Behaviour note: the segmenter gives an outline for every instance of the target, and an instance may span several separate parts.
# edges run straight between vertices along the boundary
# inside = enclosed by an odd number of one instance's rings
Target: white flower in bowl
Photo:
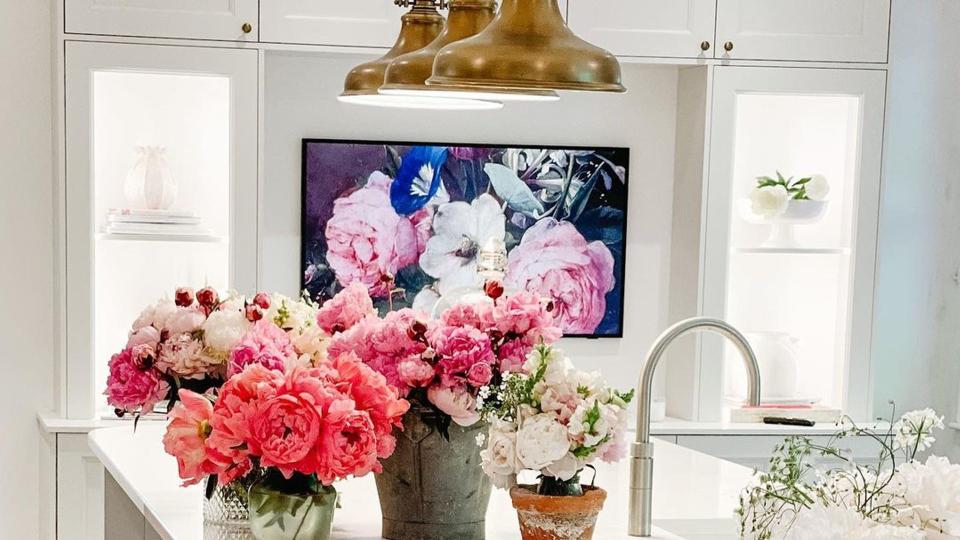
[[[753,190],[750,195],[751,209],[753,213],[766,218],[773,218],[781,215],[786,211],[790,201],[790,195],[785,187],[781,185],[774,185],[770,186],[759,187]]]
[[[812,200],[819,201],[825,200],[830,191],[830,186],[825,176],[817,174],[819,175],[813,175],[808,182],[803,186],[807,197]]]

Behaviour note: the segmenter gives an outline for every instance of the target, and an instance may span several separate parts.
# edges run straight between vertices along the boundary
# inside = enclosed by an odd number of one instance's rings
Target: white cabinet
[[[56,469],[57,485],[57,540],[104,540],[104,469],[99,460],[89,449],[86,433],[57,434],[57,465]]]
[[[571,0],[569,8],[569,23],[572,29],[583,38],[618,55],[625,56],[677,57],[695,57],[699,55],[712,58],[714,46],[714,28],[716,12],[716,0]]]
[[[65,32],[71,33],[197,39],[244,41],[256,41],[258,26],[258,0],[64,0]]]
[[[129,326],[141,309],[184,284],[250,291],[257,289],[258,179],[258,54],[256,50],[140,45],[67,41],[65,61],[66,133],[65,223],[68,233],[66,243],[67,367],[67,418],[95,418],[101,411],[109,357],[123,348]],[[155,169],[159,176],[165,169],[177,185],[167,210],[142,210],[144,203],[136,199],[136,183],[127,175],[143,158],[145,148],[162,149],[166,164]],[[157,217],[173,216],[165,222],[157,226]],[[141,176],[141,193],[146,188]]]
[[[726,319],[758,344],[775,339],[793,343],[793,367],[784,367],[785,355],[766,347],[759,357],[762,373],[779,373],[780,379],[761,385],[769,388],[794,386],[788,394],[769,397],[838,407],[858,421],[872,419],[870,351],[879,204],[885,79],[883,70],[800,69],[718,66],[714,69],[703,251],[701,314]],[[699,388],[700,421],[717,421],[721,403],[742,401],[746,388],[741,360],[732,348],[715,335],[700,338],[700,381],[711,381]],[[822,200],[785,201],[768,215],[750,203],[759,177],[779,174],[797,179],[822,174],[830,188]]]
[[[351,0],[347,2],[337,2],[310,0],[268,0],[261,3],[261,28],[260,39],[265,42],[355,46],[388,47],[393,44],[400,29],[400,18],[403,11],[391,2],[382,0]]]
[[[890,9],[890,0],[722,0],[718,0],[716,29],[717,55],[737,59],[752,59],[857,62],[886,62]]]
[[[680,435],[675,439],[678,445],[751,468],[763,471],[767,470],[774,448],[787,437],[771,435]],[[814,443],[824,445],[828,443],[839,448],[847,458],[852,457],[855,462],[863,464],[874,463],[880,450],[878,443],[870,437],[849,437],[838,441],[829,436],[809,436]],[[839,467],[843,465],[842,461],[835,458],[825,458],[821,456],[812,456],[808,462],[819,467],[828,468]]]

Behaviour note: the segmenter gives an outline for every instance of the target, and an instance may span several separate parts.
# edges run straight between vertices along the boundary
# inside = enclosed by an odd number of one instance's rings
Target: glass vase
[[[331,534],[333,517],[338,495],[333,486],[323,486],[314,494],[294,494],[284,493],[267,487],[261,484],[256,484],[251,488],[249,496],[250,530],[257,540],[328,540]]]
[[[236,530],[245,532],[249,527],[248,497],[246,489],[238,482],[224,486],[218,485],[210,498],[204,498],[203,507],[203,516],[204,524],[214,526],[219,530],[224,531]]]

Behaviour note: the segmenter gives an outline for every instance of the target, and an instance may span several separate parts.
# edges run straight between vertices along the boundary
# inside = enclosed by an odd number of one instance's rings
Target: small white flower
[[[753,213],[765,218],[772,218],[782,215],[787,209],[790,199],[790,195],[784,186],[780,185],[760,187],[753,190],[750,195],[751,209]]]
[[[486,439],[486,434],[481,432],[482,433],[478,433],[475,439],[478,447],[482,447],[485,445]]]
[[[817,174],[811,177],[810,181],[805,184],[804,186],[807,197],[812,200],[819,201],[825,200],[830,191],[830,186],[825,176]]]
[[[936,440],[932,434],[935,429],[944,429],[943,417],[937,415],[934,410],[928,408],[921,410],[917,410],[905,413],[893,426],[897,443],[901,449],[923,451],[931,447]]]

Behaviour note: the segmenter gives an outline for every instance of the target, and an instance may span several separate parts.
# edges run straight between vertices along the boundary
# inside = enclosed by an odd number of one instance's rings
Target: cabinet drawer
[[[404,11],[391,2],[379,0],[352,0],[348,2],[322,2],[315,0],[270,0],[261,3],[261,40],[267,42],[330,45],[389,47],[394,43],[400,28],[400,19]]]
[[[65,32],[71,33],[196,39],[243,41],[256,41],[258,28],[258,0],[64,0]]]
[[[754,59],[853,62],[886,62],[890,11],[890,0],[807,0],[800,2],[793,0],[717,0],[716,39],[720,48],[728,41],[732,47],[724,56],[735,59]],[[718,48],[718,57],[724,50]]]

